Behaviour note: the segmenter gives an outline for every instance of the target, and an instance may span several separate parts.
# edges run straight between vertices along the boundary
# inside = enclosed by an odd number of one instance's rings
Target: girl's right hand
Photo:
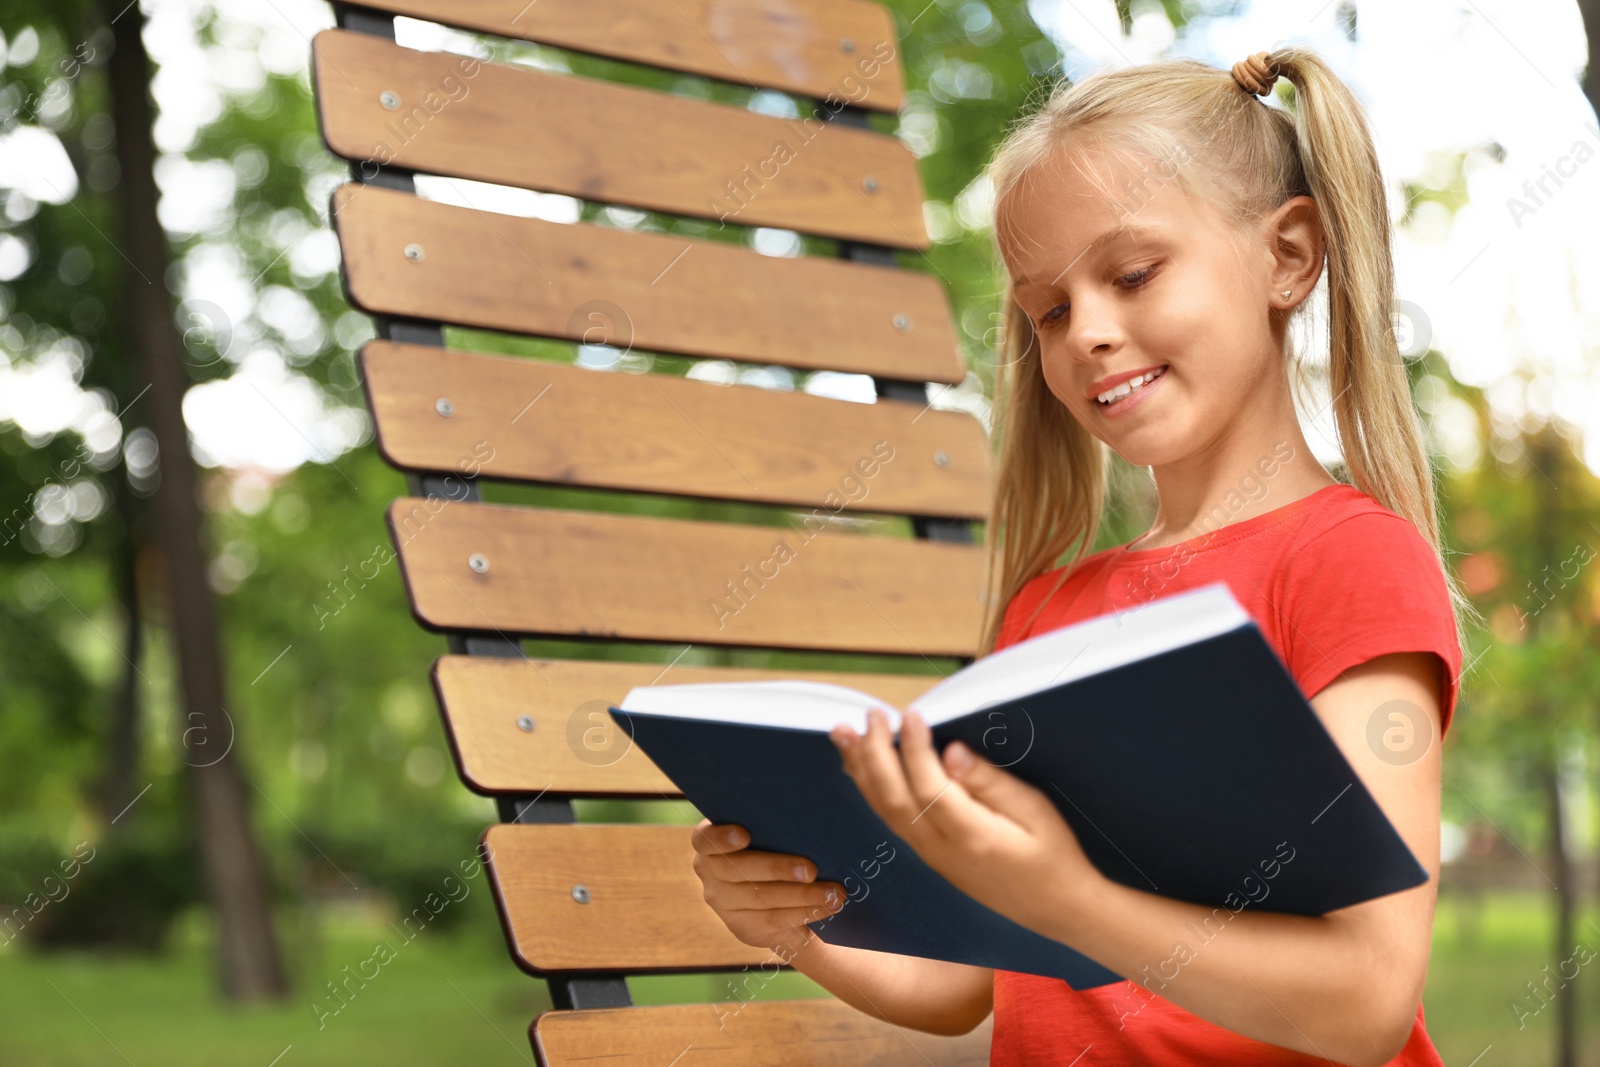
[[[773,852],[748,850],[749,834],[743,827],[731,824],[712,824],[703,818],[692,834],[695,851],[693,867],[703,886],[703,898],[740,942],[776,952],[790,960],[815,934],[804,925],[837,912],[846,901],[846,890],[838,882],[811,882],[817,876],[814,864],[802,857]]]

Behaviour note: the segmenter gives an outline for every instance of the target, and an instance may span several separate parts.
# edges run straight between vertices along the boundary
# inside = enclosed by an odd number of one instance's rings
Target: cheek
[[[1151,358],[1176,365],[1189,362],[1190,354],[1211,348],[1218,333],[1226,334],[1226,328],[1219,321],[1219,302],[1203,287],[1186,284],[1168,284],[1162,291],[1143,303],[1137,316],[1130,317],[1128,324],[1129,338],[1135,350]]]
[[[1041,366],[1046,385],[1058,401],[1067,407],[1078,421],[1086,423],[1090,420],[1092,402],[1076,396],[1072,375],[1071,361],[1058,343],[1050,339],[1041,339]]]
[[[1166,386],[1174,399],[1181,397],[1184,404],[1210,411],[1230,408],[1244,395],[1260,385],[1263,370],[1255,356],[1271,343],[1250,313],[1249,303],[1228,286],[1201,284],[1168,287],[1159,300],[1151,300],[1129,327],[1129,342],[1140,357],[1129,362],[1163,362],[1171,364],[1173,380]]]
[[[1255,379],[1252,354],[1271,344],[1269,324],[1261,301],[1252,297],[1249,281],[1239,275],[1238,268],[1220,260],[1209,270],[1196,274],[1190,284],[1171,287],[1146,321],[1152,345],[1168,346],[1204,373],[1204,382],[1231,391],[1249,387]]]

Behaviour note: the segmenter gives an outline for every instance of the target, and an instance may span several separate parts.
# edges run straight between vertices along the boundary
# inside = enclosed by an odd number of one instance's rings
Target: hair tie
[[[1263,96],[1269,94],[1278,76],[1275,65],[1269,61],[1270,53],[1263,51],[1254,54],[1245,59],[1234,64],[1231,69],[1232,74],[1237,83],[1248,92],[1256,96]]]

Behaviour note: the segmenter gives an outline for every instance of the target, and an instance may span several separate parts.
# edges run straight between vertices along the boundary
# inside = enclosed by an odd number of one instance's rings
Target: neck
[[[1337,482],[1316,459],[1301,430],[1284,375],[1279,389],[1258,391],[1240,410],[1230,426],[1184,459],[1150,468],[1157,488],[1158,510],[1149,530],[1137,543],[1138,548],[1162,547],[1205,535],[1222,527],[1281,507]]]

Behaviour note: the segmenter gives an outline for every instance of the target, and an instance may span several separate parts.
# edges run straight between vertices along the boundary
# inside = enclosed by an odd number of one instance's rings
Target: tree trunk
[[[130,350],[137,353],[149,388],[145,403],[159,452],[160,485],[153,500],[157,542],[164,558],[166,622],[176,643],[184,716],[183,753],[201,863],[215,922],[222,992],[231,1000],[286,997],[287,983],[273,921],[269,874],[254,833],[231,720],[225,708],[223,671],[214,597],[209,586],[196,475],[181,407],[188,382],[167,285],[168,244],[157,217],[149,62],[142,42],[143,16],[139,5],[107,0],[101,9],[115,36],[109,65],[110,91],[121,175],[118,188],[123,256],[127,263],[124,306]]]
[[[1588,60],[1582,86],[1585,96],[1596,114],[1600,114],[1600,0],[1577,0],[1587,42]],[[1587,613],[1580,607],[1580,619]]]
[[[1562,792],[1559,739],[1552,737],[1549,754],[1540,771],[1546,800],[1551,834],[1550,858],[1551,876],[1555,883],[1556,925],[1554,944],[1557,1046],[1555,1064],[1559,1067],[1577,1067],[1577,971],[1573,935],[1576,900],[1573,865],[1566,847],[1567,821]]]
[[[1573,930],[1576,901],[1575,868],[1567,849],[1567,814],[1561,793],[1563,725],[1551,704],[1537,697],[1532,722],[1549,733],[1547,753],[1539,770],[1548,813],[1556,925],[1554,967],[1559,973],[1556,983],[1556,1067],[1576,1067],[1578,1025],[1577,974],[1569,980],[1565,972],[1574,953]],[[1558,569],[1557,551],[1563,516],[1557,486],[1561,482],[1564,444],[1552,425],[1546,423],[1529,442],[1528,457],[1539,476],[1533,479],[1536,506],[1535,539],[1539,575]],[[1553,641],[1553,614],[1562,609],[1543,606],[1532,625],[1529,641]]]
[[[137,783],[139,765],[141,712],[139,663],[144,650],[138,565],[141,548],[141,511],[123,469],[112,470],[114,508],[118,532],[111,562],[113,569],[113,584],[124,613],[123,664],[111,711],[103,789],[103,806],[107,820],[116,820],[117,828],[125,828],[138,817],[131,807],[143,786]],[[118,390],[119,398],[129,395]]]

